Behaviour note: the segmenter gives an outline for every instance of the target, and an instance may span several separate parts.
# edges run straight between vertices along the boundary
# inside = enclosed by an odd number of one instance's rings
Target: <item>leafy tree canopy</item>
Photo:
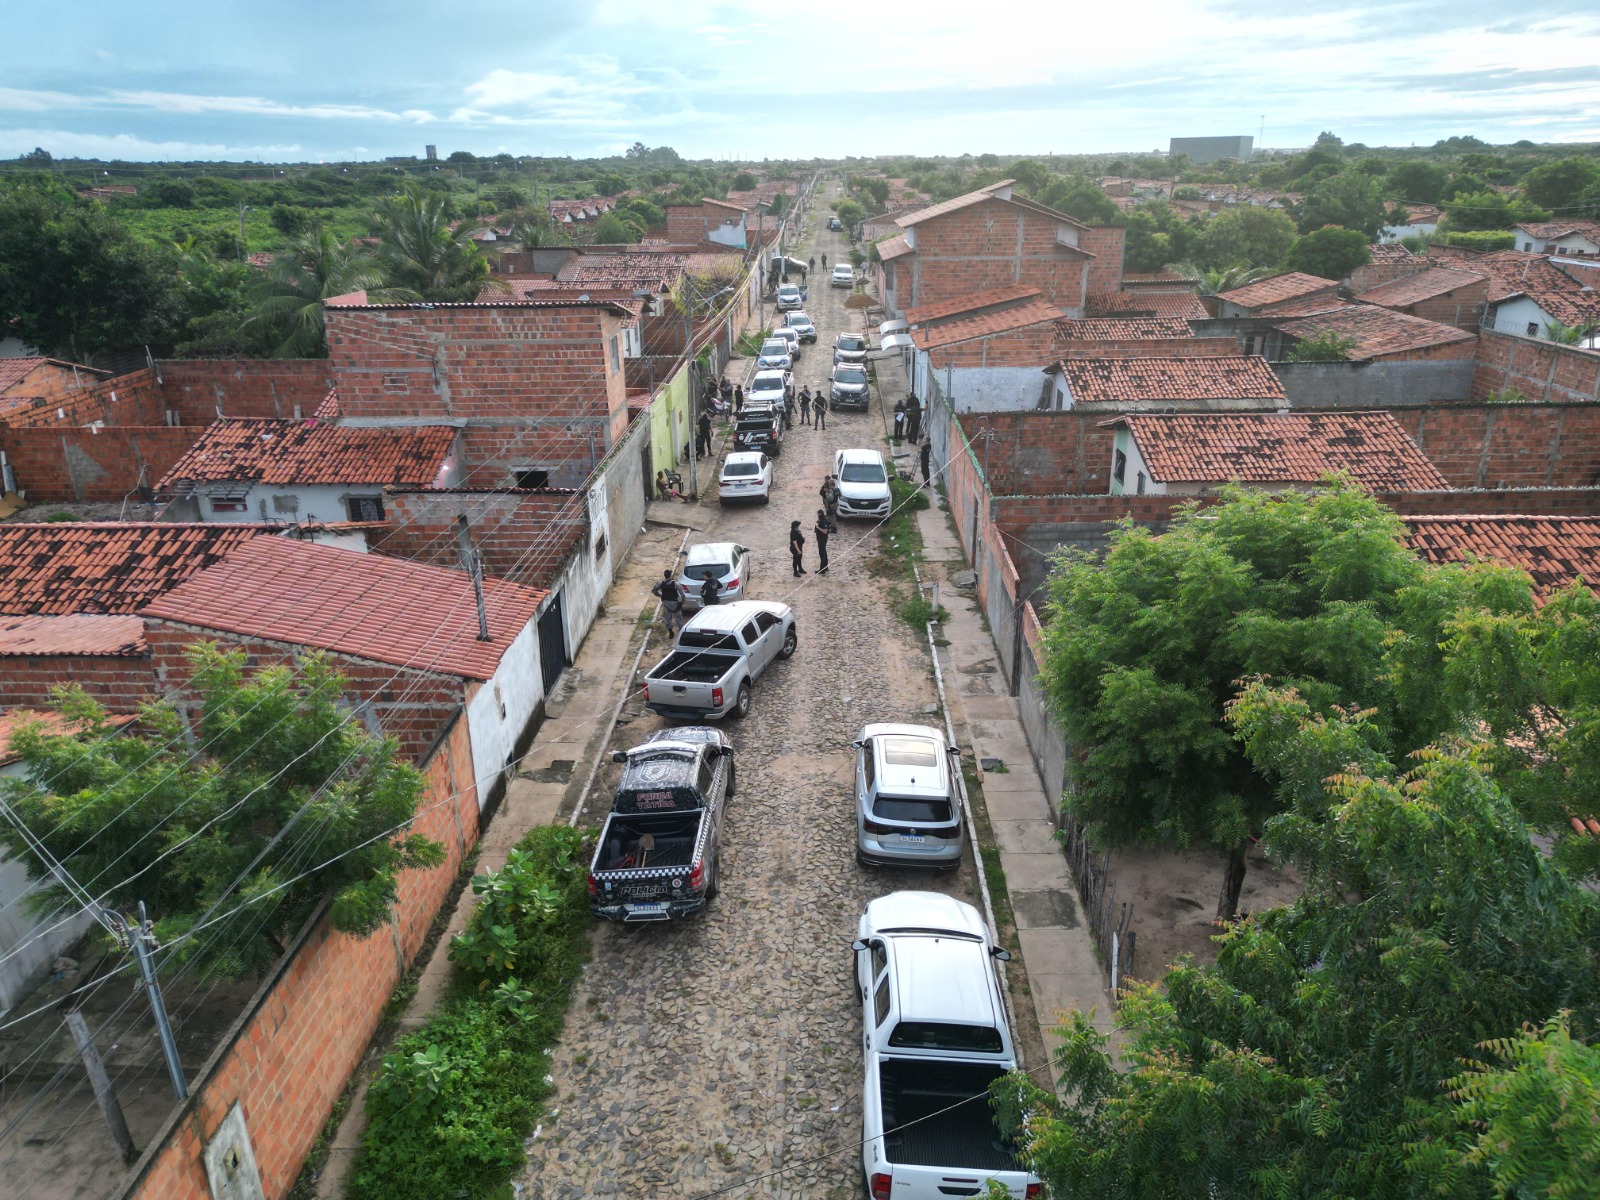
[[[446,194],[409,184],[404,191],[379,202],[374,214],[380,240],[376,256],[387,286],[399,295],[421,301],[456,302],[472,300],[488,270],[487,261],[471,238],[477,227],[464,223],[452,227]]]
[[[593,239],[596,244],[630,244],[643,241],[645,226],[636,220],[617,212],[609,212],[602,215],[596,223],[594,228]]]
[[[1375,238],[1384,221],[1385,209],[1378,180],[1369,176],[1354,173],[1340,175],[1315,184],[1306,193],[1299,207],[1299,228],[1304,234],[1333,224],[1357,231],[1367,239]]]
[[[310,656],[294,668],[270,668],[245,678],[245,654],[202,645],[190,654],[195,686],[201,700],[197,753],[188,747],[184,716],[163,701],[146,706],[137,729],[118,736],[98,704],[75,688],[59,695],[59,711],[82,726],[77,736],[50,735],[33,725],[13,736],[28,776],[3,782],[5,798],[22,822],[85,888],[125,912],[146,901],[163,944],[196,929],[195,938],[177,943],[176,957],[210,976],[243,976],[267,967],[322,897],[331,894],[334,927],[362,937],[380,928],[392,912],[400,871],[442,863],[443,847],[407,829],[424,791],[421,773],[398,759],[393,740],[371,737],[345,706],[343,681],[323,657]],[[0,833],[14,855],[46,874],[30,843],[8,824]],[[59,889],[48,890],[46,904],[62,903]]]
[[[1385,180],[1385,192],[1395,199],[1420,203],[1437,204],[1442,199],[1444,190],[1449,180],[1449,174],[1441,165],[1421,160],[1407,160],[1393,165]]]
[[[754,189],[757,185],[756,177],[749,172],[740,172],[735,175],[730,183],[730,189],[737,191],[746,191]]]
[[[1221,212],[1205,221],[1194,238],[1192,255],[1197,264],[1206,268],[1221,269],[1241,265],[1256,267],[1277,268],[1284,262],[1297,234],[1294,220],[1283,211],[1262,207],[1241,205]]]
[[[1103,192],[1096,182],[1082,176],[1057,176],[1036,196],[1040,202],[1087,224],[1096,225],[1120,224],[1123,218],[1121,211],[1112,199]]]
[[[1572,157],[1534,167],[1523,180],[1523,194],[1528,201],[1539,207],[1559,211],[1569,210],[1577,205],[1584,192],[1600,182],[1600,162],[1591,159]]]
[[[1367,236],[1358,230],[1331,225],[1312,231],[1297,239],[1291,248],[1285,264],[1290,269],[1332,280],[1343,279],[1358,267],[1372,261]]]
[[[1550,212],[1539,208],[1522,199],[1512,199],[1497,191],[1484,190],[1476,192],[1459,194],[1445,203],[1445,214],[1450,231],[1463,232],[1505,230],[1522,221],[1541,221],[1550,219]]]

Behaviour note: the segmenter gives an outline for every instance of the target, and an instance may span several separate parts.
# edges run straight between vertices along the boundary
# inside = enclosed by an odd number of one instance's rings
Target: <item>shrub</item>
[[[1309,362],[1348,361],[1351,351],[1359,345],[1359,339],[1342,335],[1332,330],[1325,330],[1312,337],[1301,340],[1283,356],[1286,362]]]
[[[1462,231],[1447,233],[1444,238],[1445,244],[1485,252],[1515,248],[1515,234],[1509,231]]]
[[[437,1197],[482,1197],[497,1194],[524,1159],[523,1142],[548,1092],[548,1047],[559,1034],[573,985],[588,954],[587,843],[583,833],[563,827],[538,827],[525,836],[502,869],[474,876],[472,886],[479,899],[466,931],[452,940],[449,954],[456,968],[455,998],[432,1015],[425,1026],[401,1038],[386,1057],[365,1101],[370,1121],[348,1195],[354,1200],[433,1200]]]

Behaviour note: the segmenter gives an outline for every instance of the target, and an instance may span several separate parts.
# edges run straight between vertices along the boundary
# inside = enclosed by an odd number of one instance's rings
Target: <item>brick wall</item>
[[[327,359],[281,360],[224,359],[220,360],[163,360],[158,364],[161,392],[167,406],[178,412],[181,424],[208,425],[220,416],[294,418],[297,406],[301,415],[309,417],[326,396],[333,384],[331,365]]]
[[[549,587],[575,548],[587,546],[590,529],[584,495],[561,491],[513,491],[500,493],[479,491],[390,490],[385,495],[386,511],[394,524],[371,547],[378,552],[452,568],[459,568],[455,519],[463,514],[468,518],[473,543],[484,557],[486,574],[535,587]]]
[[[1090,294],[1116,292],[1122,285],[1126,232],[1125,228],[1114,226],[1102,226],[1079,230],[1079,248],[1096,256],[1089,264],[1087,289]]]
[[[97,432],[84,428],[0,428],[0,447],[14,470],[18,487],[27,493],[28,501],[120,502],[142,484],[153,486],[204,432],[201,426],[175,427],[106,426]]]
[[[266,1197],[279,1200],[286,1195],[347,1080],[365,1052],[400,976],[417,954],[464,856],[479,836],[478,812],[465,719],[458,718],[422,768],[428,783],[414,829],[446,846],[448,860],[435,870],[406,872],[400,877],[396,917],[389,927],[361,940],[335,932],[323,917],[309,925],[193,1082],[190,1099],[173,1112],[137,1164],[117,1200],[211,1200],[203,1163],[204,1147],[235,1103],[241,1106]]]
[[[1600,484],[1600,404],[1435,404],[1389,410],[1453,486],[1462,488],[1589,487]]]
[[[59,395],[47,402],[7,413],[0,424],[15,428],[66,428],[82,426],[98,421],[111,425],[164,425],[166,404],[156,380],[156,372],[147,368]]]
[[[1056,358],[1157,358],[1180,357],[1216,357],[1240,354],[1240,345],[1237,339],[1230,337],[1193,337],[1185,338],[1134,340],[1090,340],[1060,339],[1054,345]]]
[[[1042,369],[1057,358],[1053,351],[1053,326],[1049,321],[1035,325],[974,340],[965,341],[929,351],[929,359],[935,370],[950,366],[958,367],[1037,366]]]
[[[1355,269],[1349,277],[1349,290],[1352,295],[1358,295],[1395,280],[1416,274],[1437,264],[1428,262],[1425,258],[1413,256],[1404,260],[1381,260],[1363,265]]]
[[[1472,399],[1483,400],[1496,393],[1513,389],[1530,401],[1600,401],[1600,351],[1591,351],[1486,329],[1480,332],[1479,348],[1472,388]]]
[[[1056,241],[1057,221],[1001,200],[991,198],[916,225],[916,253],[909,261],[910,287],[904,269],[898,272],[897,299],[902,308],[947,302],[981,291],[1023,283],[1039,287],[1047,301],[1067,309],[1081,310],[1092,262]]]
[[[330,653],[327,657],[347,679],[347,695],[370,704],[380,729],[398,740],[402,754],[419,761],[449,725],[464,700],[464,681],[457,678]],[[185,652],[194,644],[210,641],[247,650],[251,668],[294,662],[308,651],[302,646],[237,635],[166,620],[146,619],[146,635],[158,690],[172,693],[179,704],[195,703],[199,697],[188,687],[193,671]],[[462,618],[475,622],[475,616]]]
[[[1454,326],[1474,333],[1478,332],[1487,304],[1488,284],[1485,280],[1476,284],[1464,286],[1398,310],[1422,318]]]
[[[956,419],[972,444],[979,464],[985,463],[996,495],[1093,494],[1107,492],[1115,431],[1099,427],[1101,422],[1114,418],[1114,412],[1002,412],[982,414],[961,414]],[[987,446],[977,437],[984,429],[994,434]]]
[[[0,408],[21,399],[51,399],[79,389],[85,385],[100,381],[101,377],[92,370],[77,370],[70,366],[47,360],[30,370],[22,379],[0,394]]]
[[[148,655],[9,655],[0,658],[0,709],[12,707],[42,708],[51,706],[51,689],[70,683],[77,684],[114,714],[134,712],[157,692],[152,661]]]

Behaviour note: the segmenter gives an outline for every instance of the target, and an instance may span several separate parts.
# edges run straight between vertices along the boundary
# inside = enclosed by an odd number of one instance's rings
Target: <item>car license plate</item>
[[[926,835],[918,834],[900,834],[901,842],[912,844],[922,844],[926,842]]]
[[[640,914],[665,912],[667,908],[666,902],[654,902],[650,903],[629,903],[624,905],[626,912]]]

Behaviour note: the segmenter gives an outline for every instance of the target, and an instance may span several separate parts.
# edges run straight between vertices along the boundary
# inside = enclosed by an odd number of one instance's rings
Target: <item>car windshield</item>
[[[949,823],[952,819],[950,801],[940,798],[908,798],[880,795],[873,803],[874,815],[883,820],[930,823]]]
[[[838,339],[837,346],[840,349],[852,351],[861,350],[865,348],[865,344],[862,338],[854,336],[842,336]]]
[[[841,482],[862,483],[883,483],[886,477],[884,467],[875,463],[848,463],[843,466],[839,476]]]
[[[763,343],[761,351],[762,356],[776,356],[786,354],[788,350],[788,343],[786,339],[780,338],[775,338]]]
[[[790,314],[789,321],[791,326],[804,326],[811,325],[812,322],[808,315],[803,312],[795,312]]]
[[[864,384],[866,380],[865,371],[858,367],[842,368],[835,372],[835,382],[850,384]]]
[[[799,293],[799,289],[797,285],[784,285],[779,292],[781,296],[798,298]]]
[[[714,577],[720,580],[729,573],[730,568],[727,564],[711,563],[688,564],[684,569],[684,576],[690,580],[699,581]]]
[[[722,473],[724,477],[745,477],[759,475],[760,471],[759,465],[753,462],[729,462],[724,465]]]
[[[1004,1048],[998,1029],[988,1026],[931,1022],[902,1021],[898,1023],[889,1040],[890,1045],[897,1048],[998,1053]]]
[[[936,744],[928,738],[891,736],[881,739],[881,744],[884,762],[891,765],[921,767],[935,767],[938,762]]]

